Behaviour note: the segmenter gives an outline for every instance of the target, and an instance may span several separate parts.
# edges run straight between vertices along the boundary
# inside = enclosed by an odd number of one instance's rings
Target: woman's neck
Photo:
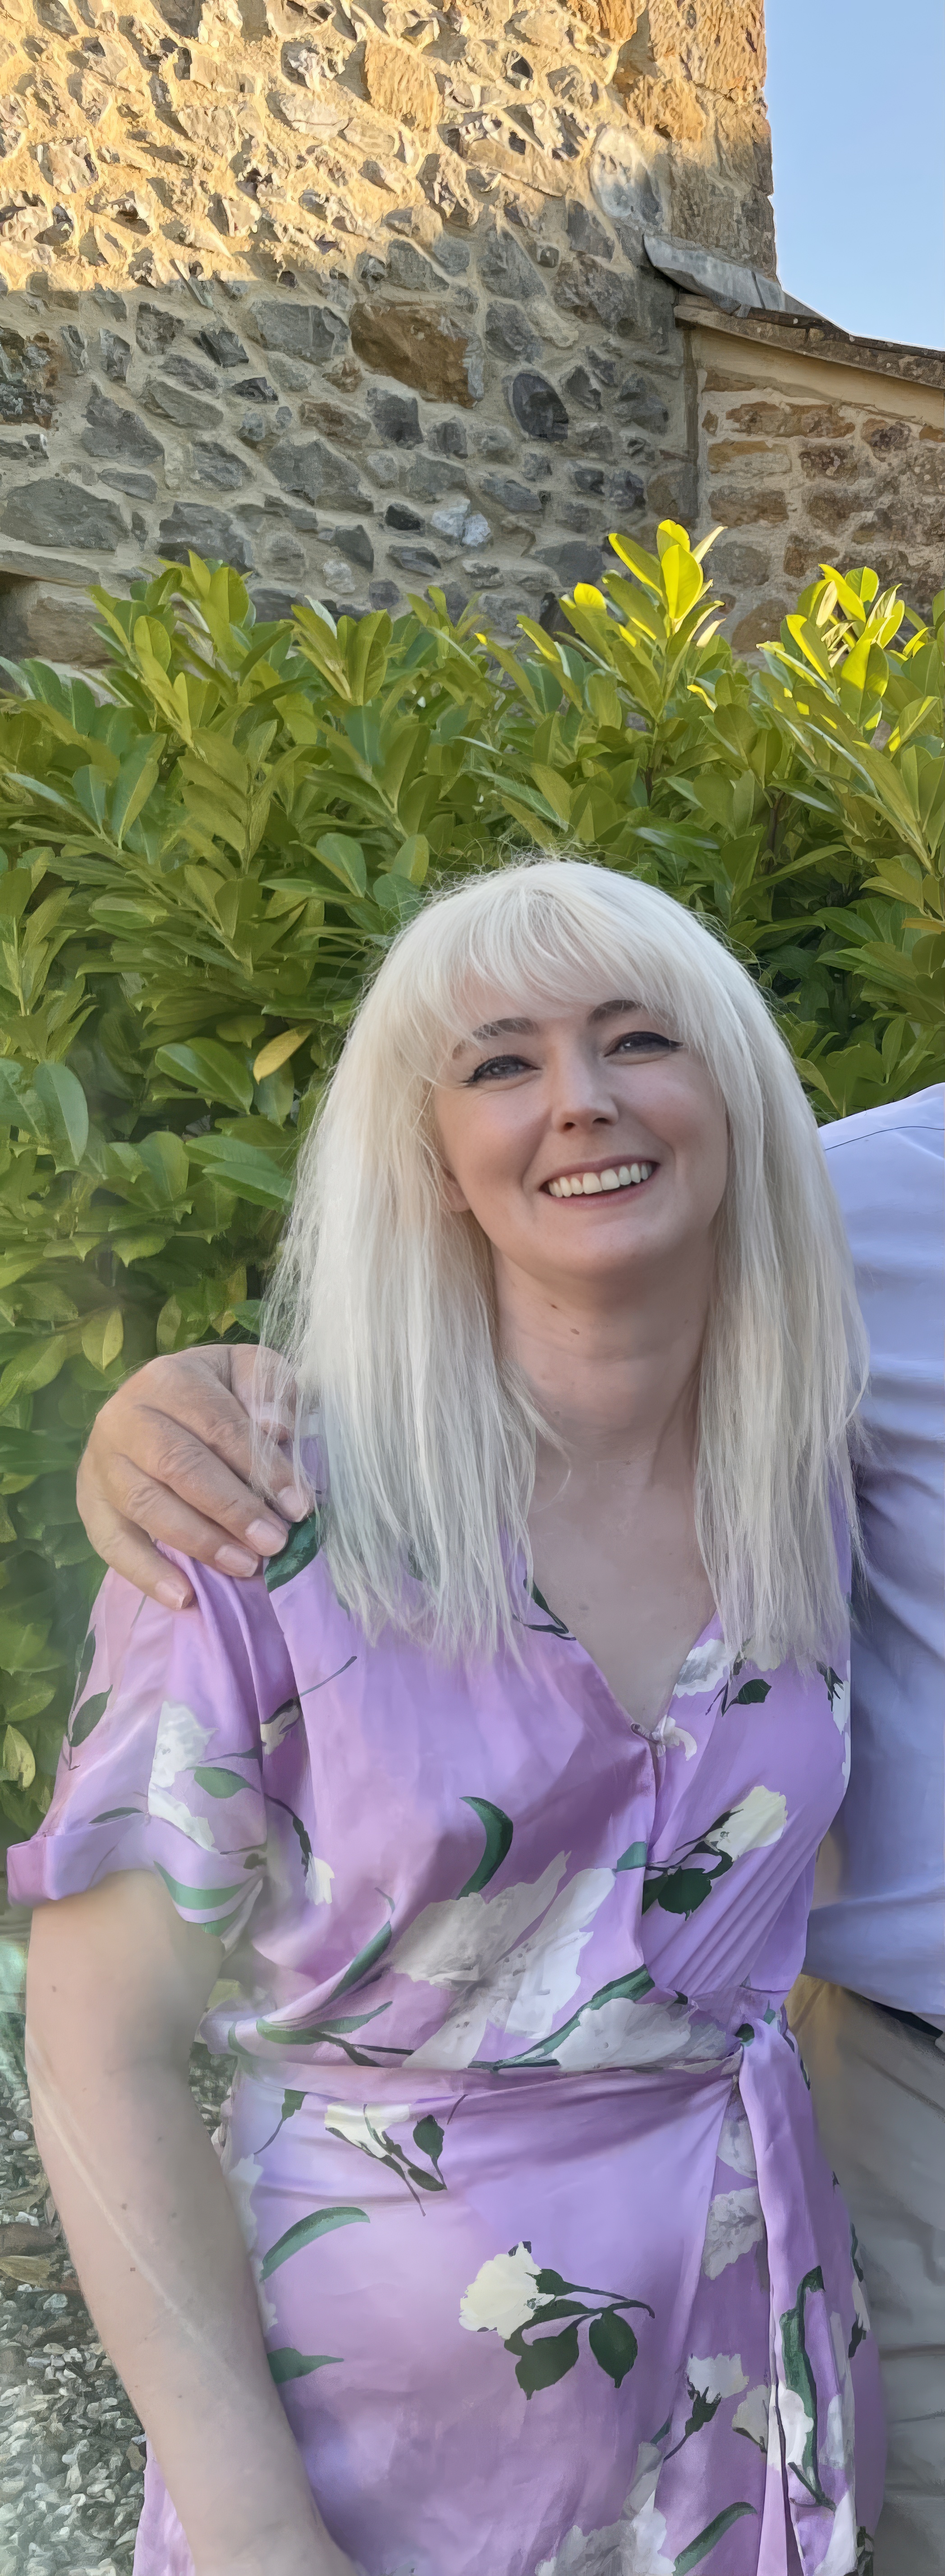
[[[539,1411],[573,1467],[627,1466],[632,1458],[655,1463],[667,1446],[676,1451],[681,1440],[691,1456],[695,1426],[695,1394],[712,1280],[708,1265],[679,1265],[683,1275],[661,1280],[635,1296],[579,1301],[502,1264],[496,1267],[496,1285],[501,1346],[524,1375]]]

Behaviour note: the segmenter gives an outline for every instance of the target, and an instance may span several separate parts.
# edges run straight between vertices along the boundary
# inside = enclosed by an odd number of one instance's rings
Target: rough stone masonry
[[[83,585],[98,577],[115,586],[193,549],[243,570],[262,613],[280,614],[304,594],[340,607],[401,607],[408,593],[439,582],[453,611],[475,590],[493,627],[510,634],[521,611],[547,615],[556,593],[599,573],[609,530],[626,527],[646,540],[665,514],[694,525],[700,514],[699,372],[677,311],[681,287],[730,312],[784,314],[790,303],[776,281],[762,0],[476,0],[148,0],[128,14],[105,0],[5,0],[0,55],[0,481],[0,649],[88,656]]]

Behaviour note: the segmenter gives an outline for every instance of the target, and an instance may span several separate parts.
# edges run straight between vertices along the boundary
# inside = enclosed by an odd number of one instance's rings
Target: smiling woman
[[[875,2362],[847,2217],[819,2146],[783,2003],[802,1961],[815,1853],[847,1779],[848,1434],[861,1371],[860,1332],[817,1134],[779,1036],[747,975],[693,917],[649,888],[580,863],[536,862],[433,901],[393,945],[362,1007],[302,1166],[270,1323],[296,1370],[313,1507],[255,1582],[179,1557],[190,1608],[176,1619],[161,1591],[106,1578],[53,1802],[39,1835],[10,1856],[13,1894],[34,1903],[28,2038],[37,2134],[85,2289],[153,2443],[135,2573],[144,2576],[687,2576],[705,2561],[729,2576],[869,2576],[882,2469]],[[186,2050],[199,2013],[203,2034],[239,2062],[214,2160],[186,2090]],[[225,1952],[226,1996],[203,2011]]]
[[[531,1507],[538,1421],[569,1449],[573,1509],[578,1465],[568,1427],[568,1388],[576,1359],[599,1392],[600,1417],[615,1423],[626,1395],[639,1407],[641,1373],[684,1443],[693,1551],[733,1652],[747,1635],[776,1662],[788,1647],[813,1663],[842,1611],[830,1527],[831,1490],[852,1513],[847,1428],[865,1366],[847,1253],[814,1124],[784,1045],[751,978],[694,916],[653,888],[584,863],[542,861],[495,874],[431,904],[394,945],[355,1023],[320,1124],[305,1152],[268,1330],[287,1349],[306,1412],[317,1405],[329,1489],[323,1543],[340,1591],[364,1619],[412,1617],[445,1651],[510,1635],[509,1565],[541,1550]],[[595,1193],[593,1180],[621,1163],[654,1165],[646,1184]],[[423,1584],[405,1612],[402,1582],[405,1531]],[[566,1209],[551,1196],[552,1179],[581,1180]]]

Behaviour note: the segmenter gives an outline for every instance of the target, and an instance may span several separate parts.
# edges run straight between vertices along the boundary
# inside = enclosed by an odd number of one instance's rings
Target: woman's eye
[[[652,1053],[665,1053],[678,1051],[679,1042],[673,1040],[662,1033],[649,1030],[636,1030],[625,1034],[614,1046],[611,1053],[627,1052],[635,1054]]]
[[[485,1080],[507,1077],[528,1069],[525,1059],[512,1055],[493,1057],[477,1066],[469,1078],[469,1088]]]

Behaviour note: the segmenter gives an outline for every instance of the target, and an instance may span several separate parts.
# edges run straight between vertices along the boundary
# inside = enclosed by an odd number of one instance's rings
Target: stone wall
[[[239,565],[270,612],[309,592],[339,606],[399,605],[408,591],[441,581],[452,606],[477,589],[500,630],[599,566],[608,529],[694,514],[692,421],[672,283],[648,258],[643,234],[689,238],[760,276],[776,298],[761,0],[551,0],[509,11],[508,0],[369,0],[145,0],[128,16],[98,0],[7,0],[0,43],[0,274],[9,290],[0,306],[0,643],[75,650],[82,584],[100,576],[116,585],[191,546]]]
[[[820,323],[726,316],[693,298],[681,299],[675,319],[687,341],[698,392],[697,513],[700,529],[722,523],[730,533],[719,539],[711,557],[717,582],[735,607],[727,628],[743,652],[778,631],[781,620],[824,560],[842,570],[868,561],[884,583],[898,583],[925,617],[945,575],[945,354],[849,338]]]
[[[445,0],[144,0],[127,16],[103,0],[5,0],[0,44],[0,652],[87,658],[86,583],[101,578],[118,588],[193,549],[242,569],[262,613],[280,614],[304,594],[338,608],[401,607],[408,593],[441,583],[454,614],[474,590],[497,631],[511,634],[522,611],[549,617],[558,592],[599,574],[610,529],[628,528],[647,541],[666,514],[702,527],[724,516],[734,532],[719,554],[736,634],[749,643],[825,551],[866,547],[925,576],[941,537],[941,468],[927,386],[843,395],[804,379],[795,416],[781,378],[832,334],[784,297],[775,269],[761,0]],[[846,363],[859,368],[866,344],[843,343]]]

